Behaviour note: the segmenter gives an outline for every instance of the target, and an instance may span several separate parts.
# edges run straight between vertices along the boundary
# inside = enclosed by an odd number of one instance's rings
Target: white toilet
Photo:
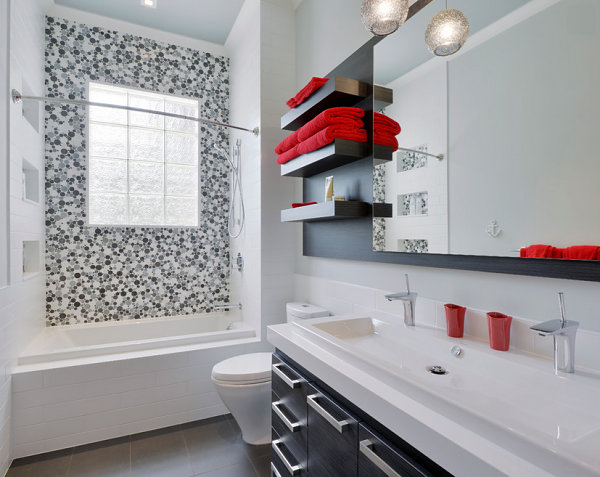
[[[212,370],[212,379],[220,397],[235,419],[242,432],[242,438],[246,443],[254,445],[268,444],[271,440],[271,352],[246,354],[233,357],[217,363]],[[329,312],[322,308],[305,303],[287,303],[286,308],[288,322],[304,319],[329,316]]]

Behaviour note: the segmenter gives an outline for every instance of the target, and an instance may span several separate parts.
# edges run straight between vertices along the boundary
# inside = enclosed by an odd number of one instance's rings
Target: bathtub
[[[227,312],[179,317],[158,318],[49,327],[40,332],[18,357],[18,366],[37,365],[60,366],[66,360],[78,360],[85,359],[87,363],[177,352],[224,345],[256,339],[256,331],[242,322],[234,321],[235,315]]]
[[[196,316],[137,320],[44,328],[18,357],[18,364],[12,374],[14,457],[22,457],[204,419],[228,413],[211,380],[211,370],[216,363],[236,355],[272,349],[251,326],[241,321],[238,312],[222,312]]]

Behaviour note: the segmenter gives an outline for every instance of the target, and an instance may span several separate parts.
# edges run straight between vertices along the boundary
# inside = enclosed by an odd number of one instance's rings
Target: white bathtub
[[[207,315],[148,319],[49,327],[40,332],[19,357],[18,362],[19,366],[50,364],[59,365],[66,360],[78,360],[84,358],[93,358],[86,360],[96,362],[112,360],[117,356],[124,359],[141,355],[153,355],[233,344],[232,341],[256,339],[255,330],[241,322],[233,320],[235,315],[227,313],[212,313]]]

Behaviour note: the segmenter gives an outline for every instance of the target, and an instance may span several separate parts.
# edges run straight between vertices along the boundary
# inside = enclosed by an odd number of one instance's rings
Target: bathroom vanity
[[[345,398],[325,383],[278,350],[273,356],[272,377],[272,471],[275,476],[294,475],[300,476],[355,477],[402,476],[415,477],[451,475]]]
[[[449,339],[443,331],[419,326],[408,328],[397,322],[360,315],[350,315],[314,319],[268,327],[268,339],[277,349],[273,357],[272,380],[272,475],[351,476],[439,475],[474,476],[524,475],[531,476],[569,475],[586,476],[600,475],[600,457],[597,452],[600,441],[600,412],[596,409],[600,393],[600,376],[591,370],[556,376],[548,360],[514,351],[507,353],[490,350],[488,344],[466,339]],[[441,365],[448,374],[431,374],[431,365]]]

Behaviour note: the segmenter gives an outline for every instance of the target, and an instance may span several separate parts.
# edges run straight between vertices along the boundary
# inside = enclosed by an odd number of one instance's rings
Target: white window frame
[[[90,228],[149,228],[172,229],[199,229],[202,217],[201,175],[201,154],[200,125],[198,125],[197,144],[198,158],[197,156],[198,165],[197,169],[198,173],[197,206],[197,225],[172,225],[150,224],[146,225],[138,224],[95,224],[90,222],[90,190],[89,186],[90,182],[90,118],[89,109],[86,112],[85,138],[86,146],[86,170],[85,174],[86,178],[86,203],[85,210],[86,214],[85,225]],[[86,83],[86,98],[90,99],[90,84],[95,84],[129,90],[139,91],[142,93],[150,93],[172,98],[175,100],[182,99],[187,101],[194,100],[198,106],[198,111],[200,115],[200,101],[190,97],[153,91],[134,86],[126,86],[97,80],[93,81],[88,80]],[[127,125],[128,130],[130,125]]]

